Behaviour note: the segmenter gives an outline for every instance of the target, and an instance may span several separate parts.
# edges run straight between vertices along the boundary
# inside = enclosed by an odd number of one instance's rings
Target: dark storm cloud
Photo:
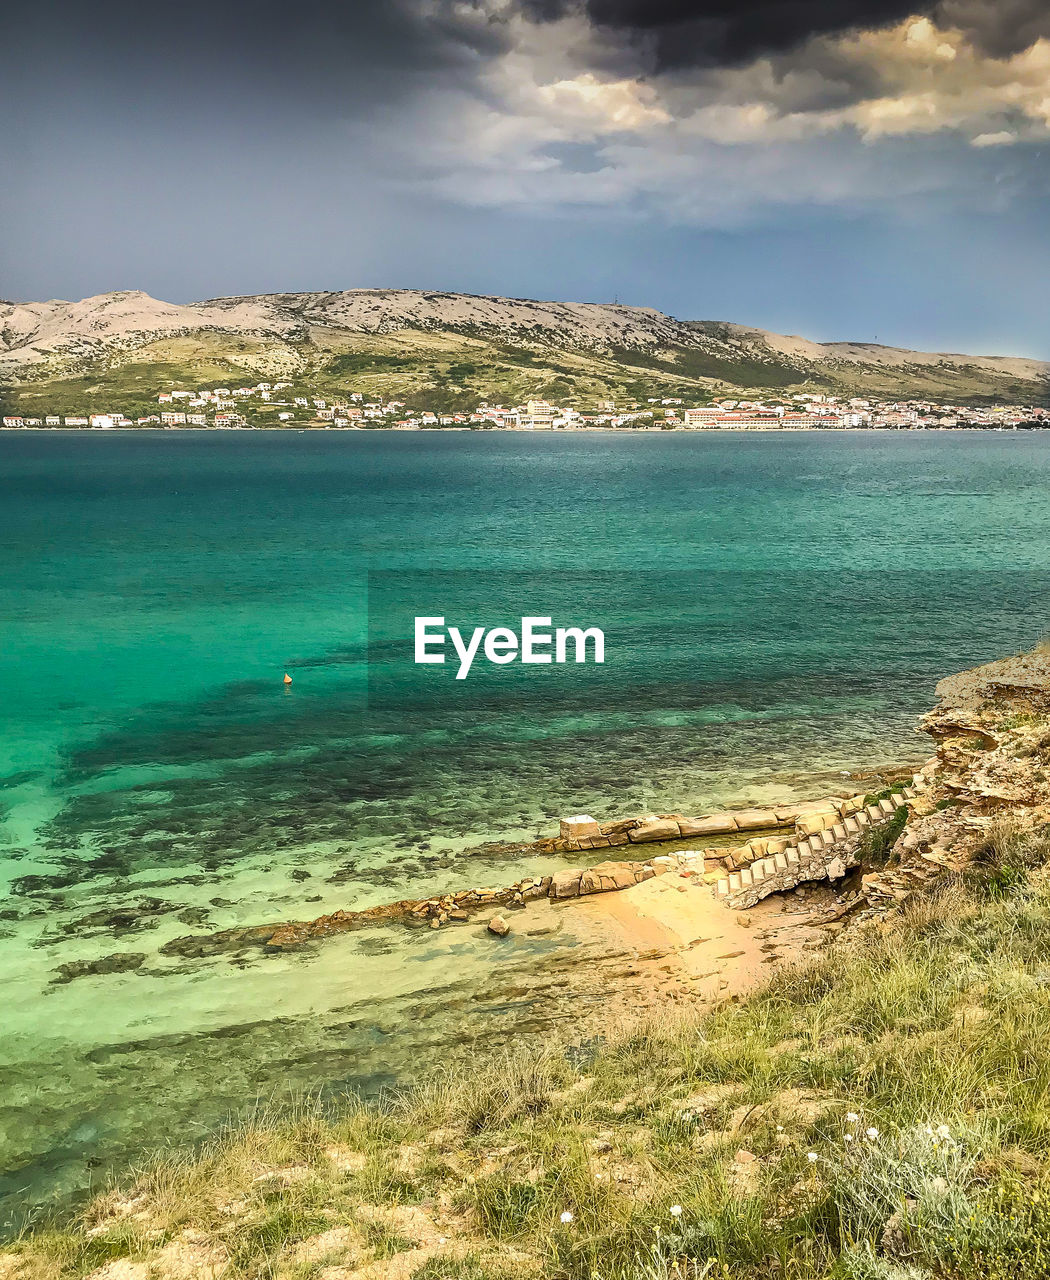
[[[655,70],[742,63],[761,55],[791,50],[814,36],[888,25],[914,14],[932,12],[934,4],[918,0],[765,0],[523,0],[523,11],[541,20],[551,20],[581,9],[595,26],[619,33],[630,43],[645,43],[653,54]]]
[[[1030,46],[1038,37],[1050,34],[1050,4],[1045,0],[521,0],[522,12],[539,21],[549,21],[582,11],[596,28],[620,36],[628,46],[645,47],[656,71],[741,64],[760,56],[787,52],[816,37],[892,25],[910,16],[929,16],[941,26],[959,26],[980,49],[994,56],[1005,56]]]
[[[979,49],[994,57],[1006,57],[1028,48],[1040,38],[1050,36],[1050,3],[1046,0],[940,0],[935,13],[941,25],[960,28]]]
[[[9,87],[42,76],[95,96],[111,88],[148,86],[148,97],[182,101],[196,93],[225,107],[236,95],[323,104],[384,102],[410,95],[415,84],[472,83],[516,40],[512,14],[540,23],[582,14],[602,38],[577,52],[596,70],[623,68],[659,73],[744,64],[758,56],[787,54],[816,37],[891,25],[911,15],[927,14],[942,26],[958,26],[983,50],[999,57],[1027,47],[1041,35],[1050,34],[1049,0],[512,0],[507,4],[484,0],[260,0],[247,4],[221,0],[189,0],[177,6],[143,6],[139,0],[59,0],[36,4],[23,0],[0,15],[0,70]],[[817,60],[829,54],[813,48],[808,56]]]

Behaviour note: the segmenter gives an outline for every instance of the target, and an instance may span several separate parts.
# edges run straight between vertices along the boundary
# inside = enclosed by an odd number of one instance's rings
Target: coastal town
[[[687,405],[682,399],[654,397],[623,404],[603,399],[586,408],[558,405],[536,398],[511,407],[482,401],[471,411],[451,413],[408,407],[404,400],[369,398],[363,391],[321,396],[286,381],[263,381],[249,387],[165,390],[156,395],[157,411],[132,417],[115,407],[99,412],[3,416],[1,425],[8,429],[253,429],[534,430],[567,431],[585,429],[684,430],[881,429],[1036,429],[1050,426],[1050,407],[1017,404],[974,406],[920,399],[892,400],[804,393],[753,400],[721,398],[702,405]]]

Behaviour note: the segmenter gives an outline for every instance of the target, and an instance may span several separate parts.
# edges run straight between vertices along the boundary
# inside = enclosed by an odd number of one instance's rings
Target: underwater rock
[[[79,977],[134,971],[144,964],[147,958],[144,953],[116,953],[94,960],[71,961],[61,964],[56,968],[52,983],[57,985],[67,983]]]
[[[66,933],[83,933],[89,930],[111,930],[117,934],[136,932],[156,927],[159,922],[159,917],[177,911],[178,904],[155,898],[147,898],[134,903],[116,908],[105,908],[80,916],[64,927]]]
[[[201,925],[206,924],[209,918],[209,914],[206,908],[197,906],[192,906],[184,909],[176,914],[176,918],[182,922],[191,925]]]
[[[11,882],[10,891],[13,896],[25,896],[70,887],[79,883],[81,878],[75,873],[48,875],[28,875],[16,878]]]
[[[161,955],[186,958],[199,958],[227,953],[253,946],[265,945],[278,930],[294,926],[275,924],[268,924],[260,926],[234,928],[211,934],[181,936],[168,941],[158,949]]]
[[[357,912],[349,912],[341,910],[308,922],[297,921],[277,926],[265,926],[254,931],[269,951],[279,951],[296,947],[310,940],[322,938],[383,921],[405,917],[420,907],[430,905],[407,900],[402,900],[395,903],[385,904]],[[232,933],[245,933],[249,930],[233,930]]]
[[[497,936],[502,937],[507,935],[510,931],[511,927],[508,921],[501,915],[494,915],[487,924],[488,931]]]

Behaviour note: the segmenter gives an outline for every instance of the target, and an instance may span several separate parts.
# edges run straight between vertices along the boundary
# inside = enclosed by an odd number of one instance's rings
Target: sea
[[[523,1036],[574,1032],[565,976],[602,959],[602,941],[577,930],[570,908],[520,917],[499,941],[478,921],[437,930],[387,923],[274,956],[226,931],[474,886],[496,886],[575,863],[526,848],[575,813],[606,819],[851,791],[850,775],[925,759],[930,747],[915,726],[945,674],[1035,645],[1050,629],[1050,434],[1034,432],[39,432],[0,432],[0,1214],[8,1228],[69,1207],[116,1170],[163,1145],[190,1146],[254,1106],[401,1087],[454,1057]],[[517,627],[525,615],[604,632],[604,663],[500,664],[480,659],[461,682],[455,664],[415,664],[411,622],[420,615],[463,628]]]

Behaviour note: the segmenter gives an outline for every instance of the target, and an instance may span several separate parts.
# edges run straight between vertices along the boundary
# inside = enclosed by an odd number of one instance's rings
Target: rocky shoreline
[[[523,847],[522,853],[566,853],[664,843],[699,837],[748,837],[734,846],[714,844],[660,853],[647,858],[611,860],[522,879],[503,887],[473,887],[420,899],[406,899],[361,910],[339,910],[308,921],[288,921],[173,939],[162,950],[169,955],[202,956],[254,945],[272,953],[285,952],[344,932],[393,921],[437,929],[504,908],[522,908],[536,899],[558,901],[627,889],[672,870],[703,884],[727,906],[745,910],[769,894],[786,891],[805,881],[841,881],[850,871],[871,861],[871,830],[878,828],[894,871],[866,869],[861,885],[841,902],[844,915],[865,904],[898,902],[932,874],[961,865],[958,842],[965,835],[964,860],[972,854],[995,807],[1032,802],[1040,792],[1038,777],[1026,775],[1023,786],[1015,763],[1004,769],[1002,754],[1023,726],[1004,733],[999,714],[1003,705],[1021,706],[1020,717],[1050,706],[1050,670],[1047,655],[1038,651],[950,677],[937,686],[943,702],[919,723],[938,743],[937,753],[920,771],[871,795],[833,796],[792,805],[724,811],[693,817],[680,814],[648,814],[603,822],[585,814],[562,819],[558,835]],[[511,930],[506,918],[495,916],[491,932],[502,935]]]
[[[662,844],[698,836],[749,837],[737,845],[719,845],[662,853],[644,859],[611,861],[525,878],[503,887],[473,887],[420,899],[405,899],[360,910],[339,910],[308,921],[289,921],[174,938],[161,949],[164,954],[195,958],[254,945],[272,953],[287,951],[338,934],[393,921],[436,929],[449,924],[469,921],[479,913],[501,907],[520,908],[537,899],[559,901],[625,889],[676,869],[714,887],[732,884],[734,894],[740,887],[731,877],[745,876],[750,887],[753,868],[767,862],[778,871],[800,842],[842,823],[855,824],[865,807],[865,794],[847,797],[831,797],[765,809],[747,808],[691,817],[680,814],[648,814],[602,823],[585,814],[562,819],[558,835],[521,847],[524,854],[583,852],[610,847]],[[808,861],[798,869],[819,879],[827,874]],[[510,930],[497,918],[492,933],[503,934]]]

